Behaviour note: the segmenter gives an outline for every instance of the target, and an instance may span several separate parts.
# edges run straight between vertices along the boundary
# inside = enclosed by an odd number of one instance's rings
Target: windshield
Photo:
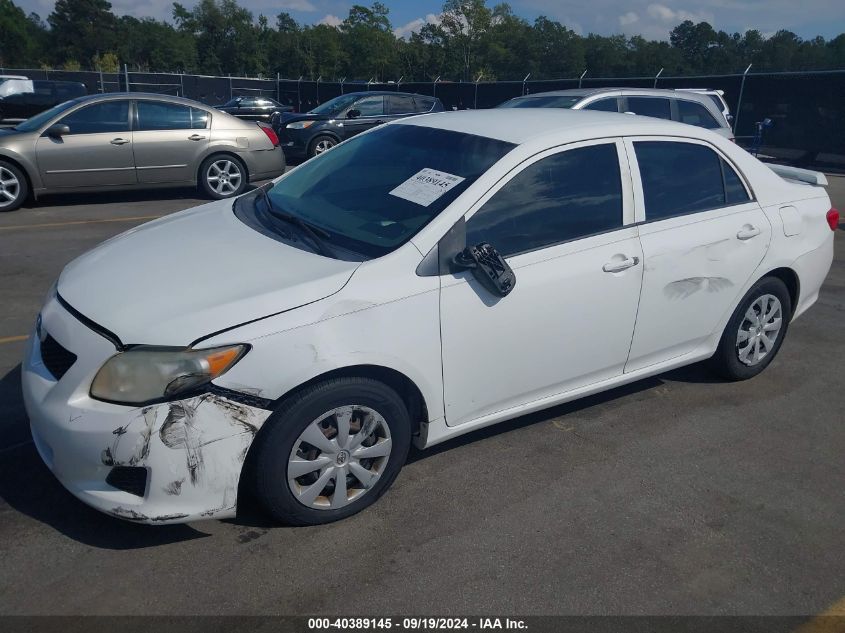
[[[406,242],[450,204],[453,200],[513,147],[510,143],[484,137],[433,128],[403,124],[385,126],[342,143],[324,154],[297,167],[269,190],[268,196],[275,210],[300,218],[317,230],[322,230],[329,245],[359,254],[364,259],[378,257],[388,253]]]
[[[27,132],[38,130],[41,126],[48,122],[51,118],[70,108],[78,103],[78,100],[71,100],[60,104],[52,108],[30,118],[22,123],[17,125],[14,129],[18,131]]]
[[[309,111],[311,113],[331,115],[336,115],[349,106],[358,98],[358,95],[341,95],[326,102]]]
[[[566,96],[555,95],[551,96],[545,96],[518,98],[507,101],[496,107],[503,108],[541,108],[545,107],[558,108],[571,108],[583,98],[583,95],[568,95]]]

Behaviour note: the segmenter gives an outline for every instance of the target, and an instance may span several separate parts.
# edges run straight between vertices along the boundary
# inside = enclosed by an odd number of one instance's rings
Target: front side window
[[[607,98],[603,99],[600,99],[589,104],[583,107],[584,110],[589,110],[611,112],[618,112],[617,99],[615,98]]]
[[[626,111],[639,115],[665,119],[671,119],[671,111],[670,100],[666,98],[644,97],[627,97],[627,106]]]
[[[703,105],[694,102],[683,100],[677,100],[678,112],[678,119],[680,122],[709,129],[713,129],[722,127]]]
[[[328,244],[353,251],[365,259],[384,255],[406,242],[435,217],[480,176],[515,146],[511,143],[470,134],[412,125],[388,125],[352,138],[315,159],[304,163],[288,174],[268,192],[274,209],[299,217],[328,233]],[[418,185],[417,179],[433,171],[451,178],[453,184],[441,192],[433,189],[440,179]],[[290,228],[282,224],[278,232],[287,232]]]
[[[518,173],[474,214],[467,223],[467,244],[490,243],[504,256],[521,253],[623,227],[621,178],[616,144],[607,143],[564,151],[540,160]]]
[[[749,197],[740,179],[730,166],[710,148],[699,144],[665,141],[636,141],[634,145],[642,183],[644,197],[646,220],[651,221],[714,209],[747,201]]]
[[[323,114],[333,116],[338,114],[354,103],[357,96],[348,94],[336,97],[310,110],[310,113],[319,114]]]
[[[106,101],[82,108],[66,116],[58,122],[69,126],[71,134],[112,133],[129,132],[129,101],[123,101]]]
[[[355,103],[354,108],[360,112],[360,116],[364,117],[371,116],[380,116],[384,114],[384,96],[369,96],[361,99]]]

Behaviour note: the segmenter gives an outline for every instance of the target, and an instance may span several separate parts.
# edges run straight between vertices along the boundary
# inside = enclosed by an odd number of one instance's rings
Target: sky
[[[789,29],[805,39],[821,35],[829,39],[845,31],[845,0],[509,0],[514,12],[530,21],[542,14],[557,20],[579,33],[642,35],[649,39],[668,39],[669,31],[683,20],[708,21],[718,30],[733,32],[756,29],[769,36],[780,29]],[[248,8],[256,15],[264,14],[271,18],[282,11],[287,11],[301,23],[338,25],[346,16],[353,3],[371,5],[371,0],[352,2],[341,0],[239,0],[239,4]],[[436,21],[442,6],[442,0],[381,0],[390,10],[390,18],[397,36],[404,37],[417,30],[427,21]],[[172,0],[111,0],[114,13],[170,20]],[[44,18],[52,11],[54,0],[12,0],[27,12],[36,12]],[[194,0],[182,0],[183,6],[192,7]],[[489,7],[500,0],[488,0]]]

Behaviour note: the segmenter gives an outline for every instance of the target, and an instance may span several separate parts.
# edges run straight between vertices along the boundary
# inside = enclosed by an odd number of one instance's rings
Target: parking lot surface
[[[836,260],[817,304],[791,326],[780,355],[759,378],[727,385],[697,365],[477,432],[426,452],[415,452],[391,490],[377,505],[343,522],[312,528],[276,527],[249,504],[234,520],[152,527],[125,523],[89,509],[66,492],[42,464],[31,442],[21,398],[19,363],[28,332],[49,287],[67,261],[102,241],[149,219],[203,203],[190,191],[52,197],[0,218],[0,602],[2,614],[606,614],[817,614],[844,604],[845,500],[845,392],[841,379],[845,349],[845,230],[836,231]],[[831,195],[837,207],[845,210],[845,178],[831,178]]]

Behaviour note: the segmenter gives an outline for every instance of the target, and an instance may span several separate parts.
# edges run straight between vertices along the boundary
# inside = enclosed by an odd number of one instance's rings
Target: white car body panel
[[[151,523],[229,516],[235,511],[241,466],[254,436],[280,399],[305,383],[330,373],[371,367],[401,375],[417,388],[426,408],[414,441],[421,449],[488,425],[711,357],[731,313],[750,286],[772,270],[793,271],[800,283],[795,317],[814,303],[833,258],[833,235],[824,218],[831,204],[823,188],[784,179],[728,140],[702,129],[656,119],[590,112],[536,109],[528,119],[510,109],[416,116],[389,124],[430,126],[495,137],[518,144],[409,241],[386,256],[361,263],[337,261],[288,247],[242,225],[226,202],[213,203],[151,223],[113,239],[69,265],[58,281],[58,292],[71,307],[127,342],[206,348],[245,342],[252,349],[216,381],[210,393],[142,408],[110,404],[89,397],[91,380],[116,347],[50,298],[41,313],[48,334],[79,357],[66,375],[56,382],[40,361],[38,337],[31,338],[22,372],[25,400],[39,452],[64,485],[87,503],[121,518]],[[546,155],[599,141],[618,144],[623,188],[623,228],[509,257],[517,279],[515,290],[503,299],[486,294],[469,274],[418,275],[418,266],[459,219],[468,218],[525,166]],[[683,140],[711,146],[731,163],[752,191],[752,203],[646,223],[632,138]],[[111,464],[143,465],[151,471],[148,490],[142,499],[112,488],[103,481]],[[616,274],[602,271],[605,263],[637,256],[638,264]],[[181,423],[185,442],[171,443],[167,429]],[[761,229],[751,240],[736,237],[748,225]]]

